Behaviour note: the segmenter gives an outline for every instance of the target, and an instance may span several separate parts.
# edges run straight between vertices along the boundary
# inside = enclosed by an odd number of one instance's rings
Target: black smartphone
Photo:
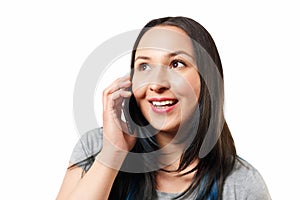
[[[128,98],[124,98],[122,102],[122,111],[124,118],[124,120],[126,124],[128,129],[128,133],[131,134],[133,134],[134,133],[133,126],[134,123],[130,114],[129,106],[130,98],[132,98],[132,96]],[[130,91],[131,89],[131,87],[127,89]]]

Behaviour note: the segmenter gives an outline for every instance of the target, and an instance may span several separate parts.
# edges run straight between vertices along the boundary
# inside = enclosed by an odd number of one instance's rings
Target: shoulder
[[[267,187],[263,178],[256,168],[254,168],[251,164],[244,160],[238,158],[232,171],[230,175],[226,178],[223,190],[223,200],[230,199],[244,199],[255,200],[253,199],[267,200],[271,199]]]
[[[79,163],[88,159],[98,154],[102,147],[103,135],[102,128],[97,128],[89,131],[82,135],[79,139],[73,150],[70,160],[70,163],[75,164]]]

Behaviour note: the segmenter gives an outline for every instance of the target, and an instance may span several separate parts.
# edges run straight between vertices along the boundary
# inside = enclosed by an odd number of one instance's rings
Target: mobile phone
[[[134,133],[133,126],[134,123],[130,114],[129,105],[130,100],[132,97],[132,96],[128,98],[124,98],[122,102],[122,108],[123,120],[126,124],[128,129],[128,133],[131,134],[133,134]],[[130,88],[127,89],[130,90],[131,90],[131,86]]]

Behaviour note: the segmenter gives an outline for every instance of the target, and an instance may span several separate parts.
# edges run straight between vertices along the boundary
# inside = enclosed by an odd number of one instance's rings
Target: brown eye
[[[170,67],[175,69],[178,68],[182,68],[186,66],[186,64],[182,61],[179,60],[175,60],[171,62],[171,66]]]
[[[138,70],[141,71],[146,71],[151,69],[150,65],[146,63],[141,63],[140,65],[139,63]]]

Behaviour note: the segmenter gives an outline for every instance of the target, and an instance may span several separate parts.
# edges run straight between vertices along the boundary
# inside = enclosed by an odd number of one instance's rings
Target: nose
[[[161,93],[164,91],[169,89],[170,87],[169,75],[164,67],[159,67],[151,75],[150,74],[151,78],[149,82],[149,90],[154,92]]]
[[[169,88],[164,85],[166,84],[151,83],[149,87],[150,90],[157,93],[161,93]]]

